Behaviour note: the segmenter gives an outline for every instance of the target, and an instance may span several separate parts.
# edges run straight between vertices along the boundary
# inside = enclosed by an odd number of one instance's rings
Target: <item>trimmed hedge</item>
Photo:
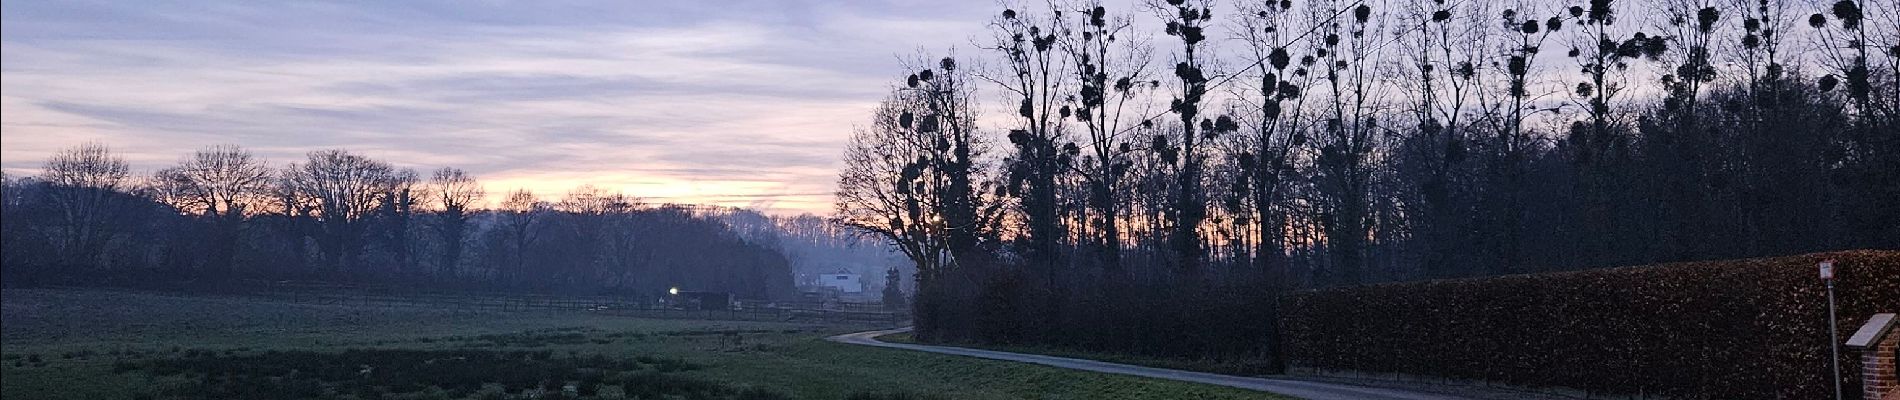
[[[1818,260],[1836,258],[1838,312],[1842,341],[1875,312],[1900,312],[1900,251],[1847,251],[1774,258],[1679,263],[1570,272],[1400,283],[1300,292],[1287,295],[1283,323],[1289,364],[1296,368],[1418,375],[1536,387],[1577,389],[1595,393],[1719,399],[1831,399],[1826,290],[1815,271]],[[1843,347],[1841,361],[1844,390],[1858,392],[1860,371],[1857,354]]]

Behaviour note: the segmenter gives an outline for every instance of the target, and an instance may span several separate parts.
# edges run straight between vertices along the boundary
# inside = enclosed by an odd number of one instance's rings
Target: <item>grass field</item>
[[[572,313],[472,313],[271,303],[235,298],[178,297],[126,292],[63,290],[10,290],[0,293],[0,386],[0,397],[11,399],[370,398],[409,399],[467,398],[868,399],[1244,399],[1275,398],[1267,394],[1219,387],[1067,370],[1024,364],[830,343],[822,337],[865,328],[787,323],[640,319]]]

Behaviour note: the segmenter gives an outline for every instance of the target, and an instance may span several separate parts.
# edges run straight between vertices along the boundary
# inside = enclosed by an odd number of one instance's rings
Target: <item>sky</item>
[[[986,23],[1005,7],[995,0],[836,0],[518,1],[495,0],[339,1],[68,1],[16,0],[0,11],[0,167],[10,176],[36,175],[48,156],[87,141],[107,144],[142,174],[170,165],[199,148],[231,144],[246,147],[278,167],[299,161],[310,151],[341,148],[426,174],[442,166],[463,168],[486,184],[491,202],[520,187],[553,201],[584,184],[653,202],[742,206],[781,215],[830,212],[841,155],[854,126],[862,125],[920,54],[953,52],[968,65],[983,66],[972,43],[990,41]],[[1557,103],[1574,79],[1574,64],[1547,50],[1533,69],[1557,74],[1541,80]],[[1624,26],[1652,28],[1657,14],[1638,5],[1623,6]],[[1213,47],[1216,67],[1248,64],[1233,42]],[[1156,20],[1137,0],[1114,0],[1109,8],[1136,14],[1138,26]],[[984,115],[1005,115],[1015,109],[1005,98],[985,95]],[[1556,10],[1561,1],[1537,0],[1540,16]],[[1232,40],[1224,19],[1210,37]],[[1547,49],[1568,46],[1564,38],[1552,38]],[[1501,4],[1462,0],[1453,5]],[[1159,50],[1156,63],[1173,57]]]
[[[550,200],[583,183],[626,193],[652,203],[674,202],[753,207],[777,214],[829,212],[839,158],[853,125],[861,125],[905,70],[902,63],[921,50],[940,51],[975,39],[997,7],[991,2],[896,1],[439,1],[8,1],[0,15],[0,124],[0,164],[9,176],[36,175],[46,158],[59,150],[89,141],[107,144],[142,174],[173,164],[196,149],[223,144],[240,144],[278,167],[301,160],[308,151],[341,148],[422,172],[450,165],[477,175],[495,199],[516,188],[527,188]]]

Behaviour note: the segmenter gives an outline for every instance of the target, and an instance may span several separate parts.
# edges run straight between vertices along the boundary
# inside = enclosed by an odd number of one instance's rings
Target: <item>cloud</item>
[[[299,161],[306,151],[340,147],[420,170],[454,165],[477,174],[496,192],[524,186],[551,196],[583,183],[666,201],[780,207],[782,211],[827,211],[839,152],[853,124],[861,123],[900,70],[895,57],[922,45],[951,47],[978,30],[989,6],[915,2],[863,3],[759,1],[721,2],[246,2],[81,2],[10,4],[0,24],[4,97],[0,165],[10,174],[34,174],[47,155],[83,141],[107,142],[144,172],[161,168],[197,148],[226,143],[244,145],[279,165]]]

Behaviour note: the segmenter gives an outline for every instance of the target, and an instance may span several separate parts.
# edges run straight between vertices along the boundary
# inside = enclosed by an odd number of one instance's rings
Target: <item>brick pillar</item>
[[[1900,356],[1900,333],[1893,332],[1896,325],[1900,325],[1894,313],[1884,313],[1875,315],[1848,340],[1847,346],[1861,352],[1863,398],[1867,400],[1900,400],[1900,366],[1896,366],[1896,358]]]
[[[1900,355],[1900,334],[1889,333],[1873,351],[1863,356],[1863,367],[1873,376],[1864,376],[1863,385],[1869,398],[1885,392],[1884,400],[1900,400],[1900,374],[1900,366],[1896,366],[1896,357]]]

